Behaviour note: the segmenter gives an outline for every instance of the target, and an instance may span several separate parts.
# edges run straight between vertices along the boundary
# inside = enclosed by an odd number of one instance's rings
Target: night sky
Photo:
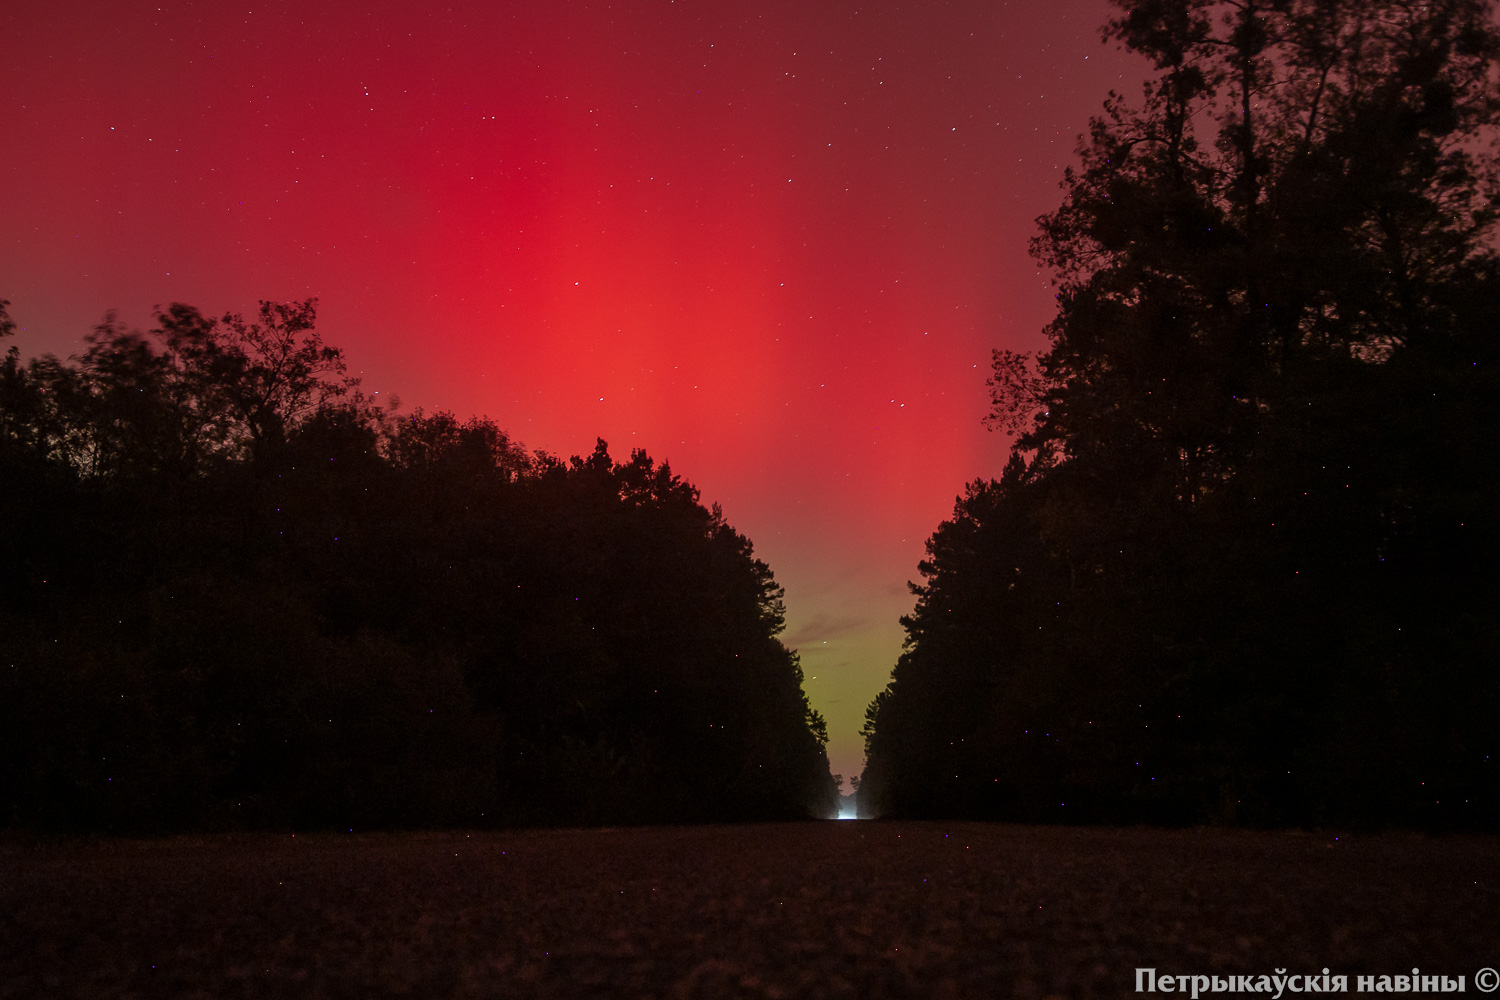
[[[787,590],[788,644],[800,650],[812,703],[829,718],[833,770],[860,773],[862,712],[894,666],[923,544],[968,479],[1000,473],[1010,440],[982,428],[991,348],[1037,349],[1053,309],[1049,277],[1026,256],[1036,216],[1054,207],[1079,134],[1112,87],[1134,95],[1147,69],[1098,39],[1109,8],[1102,0],[878,3],[651,0],[633,3],[157,3],[20,0],[0,8],[7,49],[0,63],[0,297],[12,299],[22,355],[74,353],[109,308],[131,325],[149,327],[152,307],[182,300],[211,313],[253,310],[258,299],[320,298],[319,330],[381,399],[493,418],[526,445],[567,457],[605,437],[617,459],[639,446],[699,487],[751,539]]]

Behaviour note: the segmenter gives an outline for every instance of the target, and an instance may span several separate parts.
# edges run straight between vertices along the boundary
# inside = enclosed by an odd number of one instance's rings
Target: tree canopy
[[[1496,493],[1500,435],[1500,261],[1496,254],[1497,34],[1489,2],[1352,2],[1348,0],[1121,0],[1105,31],[1154,67],[1138,103],[1111,93],[1064,180],[1062,206],[1040,219],[1032,254],[1056,274],[1058,310],[1040,356],[995,352],[990,424],[1019,435],[1004,476],[972,485],[930,541],[903,657],[868,715],[864,809],[893,814],[955,813],[1023,818],[1488,826],[1500,825],[1500,748],[1489,720],[1500,701],[1493,565],[1500,550],[1490,507]]]
[[[315,332],[315,303],[263,304],[256,318],[211,318],[180,304],[159,312],[155,330],[140,334],[107,317],[76,359],[22,359],[12,347],[0,372],[0,515],[9,528],[0,584],[0,823],[55,829],[138,831],[244,827],[671,822],[829,815],[837,808],[822,719],[806,703],[797,657],[776,639],[783,622],[782,591],[748,542],[686,482],[640,450],[617,462],[601,440],[591,455],[564,460],[523,448],[490,420],[378,407]],[[0,307],[0,335],[14,329]]]

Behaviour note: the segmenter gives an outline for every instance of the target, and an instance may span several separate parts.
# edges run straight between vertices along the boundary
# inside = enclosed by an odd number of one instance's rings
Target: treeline
[[[868,708],[861,808],[868,815],[989,817],[1041,821],[1393,826],[1431,829],[1500,827],[1500,605],[1496,503],[1500,495],[1500,269],[1496,254],[1496,31],[1490,4],[1481,2],[1126,0],[1105,32],[1156,67],[1139,108],[1112,94],[1066,177],[1063,206],[1041,220],[1033,254],[1057,274],[1058,312],[1040,358],[996,351],[991,421],[1019,436],[1002,478],[972,484],[930,540],[904,649],[888,688]]]
[[[0,750],[0,823],[28,828],[143,832],[196,829],[627,823],[786,818],[832,814],[838,797],[824,756],[825,725],[805,700],[797,658],[775,638],[782,625],[781,591],[749,545],[691,486],[639,451],[616,463],[601,440],[593,454],[564,462],[520,447],[492,422],[437,413],[396,417],[361,393],[340,352],[319,340],[311,301],[218,320],[174,304],[144,336],[107,319],[75,360],[21,359],[13,346],[0,369]],[[0,335],[15,332],[0,307]]]

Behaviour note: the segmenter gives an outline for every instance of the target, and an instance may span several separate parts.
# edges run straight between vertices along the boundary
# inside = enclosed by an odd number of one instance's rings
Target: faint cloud
[[[799,649],[803,654],[821,650],[815,647],[824,642],[868,630],[871,626],[867,616],[845,616],[837,617],[821,612],[788,632],[783,641],[788,648]]]

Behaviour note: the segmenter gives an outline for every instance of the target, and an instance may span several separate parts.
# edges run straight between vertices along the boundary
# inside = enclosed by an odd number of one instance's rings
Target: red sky
[[[599,435],[621,459],[640,446],[719,502],[787,589],[788,643],[801,650],[811,700],[829,718],[834,771],[859,773],[861,715],[894,666],[923,544],[968,479],[999,474],[1009,441],[982,428],[991,348],[1036,349],[1053,306],[1048,278],[1025,254],[1036,216],[1052,208],[1078,136],[1111,87],[1135,94],[1146,69],[1098,40],[1109,7],[1101,0],[894,3],[649,0],[638,2],[168,3],[19,0],[0,8],[7,52],[0,62],[0,297],[12,299],[23,354],[72,353],[108,309],[145,328],[154,305],[184,300],[209,312],[252,311],[257,300],[320,297],[320,333],[345,351],[367,387],[416,407],[491,416],[527,445],[563,455],[588,452]]]

